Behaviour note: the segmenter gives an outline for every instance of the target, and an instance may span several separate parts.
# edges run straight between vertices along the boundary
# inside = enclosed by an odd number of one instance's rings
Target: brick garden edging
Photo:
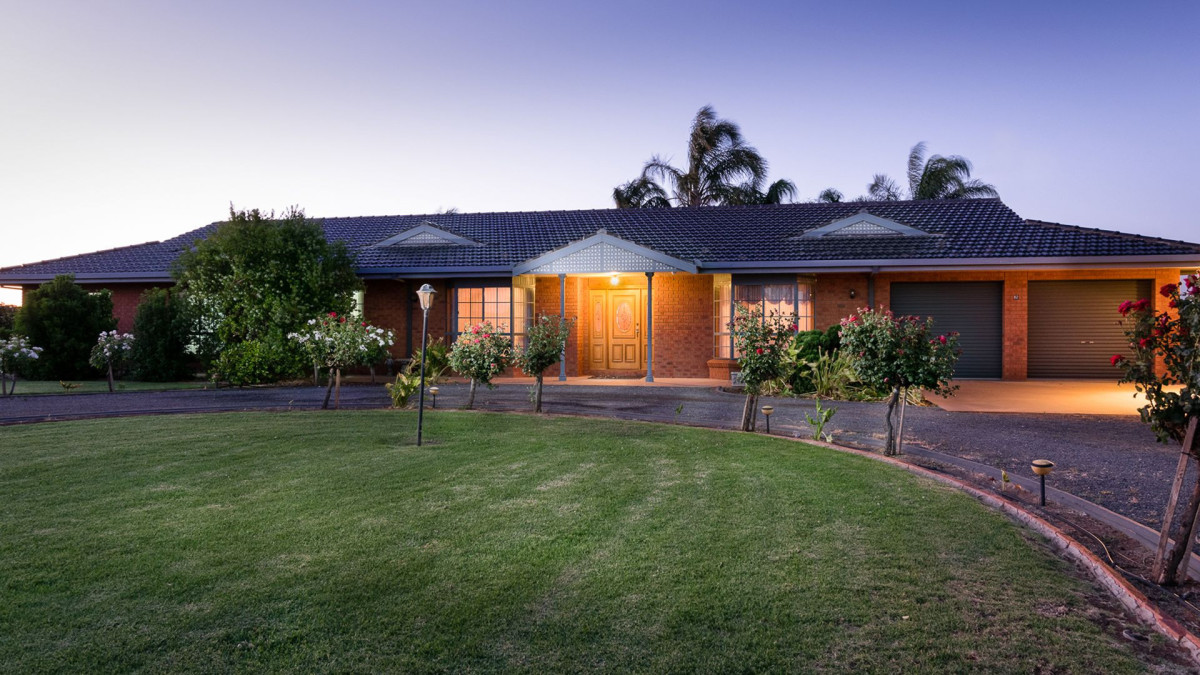
[[[1190,632],[1176,620],[1160,611],[1143,593],[1114,571],[1097,556],[1077,541],[1034,513],[980,489],[964,481],[889,457],[853,448],[807,439],[791,439],[801,442],[882,462],[960,490],[992,508],[1003,513],[1011,519],[1043,535],[1060,554],[1083,567],[1093,579],[1112,595],[1139,620],[1185,650],[1196,665],[1200,666],[1200,638]]]

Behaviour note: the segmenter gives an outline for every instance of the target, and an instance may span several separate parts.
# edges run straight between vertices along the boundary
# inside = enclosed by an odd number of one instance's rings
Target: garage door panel
[[[1071,378],[1116,379],[1120,373],[1111,366],[1110,357],[1115,354],[1129,354],[1129,349],[1117,309],[1121,302],[1151,296],[1152,280],[1098,280],[1094,281],[1048,281],[1030,282],[1028,289],[1028,376],[1040,378]]]
[[[962,378],[1000,378],[1002,370],[1002,282],[897,282],[891,284],[891,309],[897,315],[911,315],[933,318],[935,330],[941,333],[958,332],[961,354],[954,376]]]

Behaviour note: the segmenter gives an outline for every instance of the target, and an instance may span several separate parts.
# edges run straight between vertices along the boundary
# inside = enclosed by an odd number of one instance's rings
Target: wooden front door
[[[590,359],[592,370],[640,370],[645,369],[643,329],[645,292],[640,289],[617,289],[613,290],[592,290],[589,295],[591,310]]]

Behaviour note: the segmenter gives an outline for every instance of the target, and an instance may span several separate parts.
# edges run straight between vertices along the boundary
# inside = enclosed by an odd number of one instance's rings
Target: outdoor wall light
[[[436,403],[437,397],[439,393],[439,388],[435,386],[429,387],[429,391],[432,397],[432,408],[436,409]]]
[[[766,432],[769,436],[770,432],[770,418],[774,410],[773,406],[766,405],[761,408],[766,420]]]
[[[1045,494],[1045,477],[1051,473],[1055,465],[1052,461],[1043,459],[1036,459],[1031,462],[1031,468],[1034,473],[1040,477],[1040,505],[1044,507],[1046,503]]]
[[[417,292],[423,313],[423,318],[421,342],[420,387],[418,414],[418,429],[417,442],[418,448],[422,443],[425,383],[426,349],[428,312],[433,302],[433,297],[436,292],[429,284],[424,284]]]
[[[619,284],[619,276],[617,272],[613,272],[610,277],[610,284],[615,286]]]
[[[849,297],[852,299],[856,298],[856,290],[852,288],[852,289],[849,290]]]

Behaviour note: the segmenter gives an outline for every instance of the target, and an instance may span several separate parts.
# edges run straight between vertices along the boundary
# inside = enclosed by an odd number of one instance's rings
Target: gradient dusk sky
[[[771,178],[789,177],[808,201],[828,186],[857,197],[877,171],[902,180],[909,148],[924,139],[931,153],[963,155],[1022,217],[1199,241],[1200,223],[1191,208],[1200,143],[1200,2],[624,2],[170,2],[11,0],[0,4],[0,267],[170,237],[227,216],[229,205],[279,210],[295,203],[315,217],[423,213],[454,207],[464,212],[610,208],[612,187],[633,177],[653,153],[681,160],[691,117],[706,103],[734,122],[771,163]]]

